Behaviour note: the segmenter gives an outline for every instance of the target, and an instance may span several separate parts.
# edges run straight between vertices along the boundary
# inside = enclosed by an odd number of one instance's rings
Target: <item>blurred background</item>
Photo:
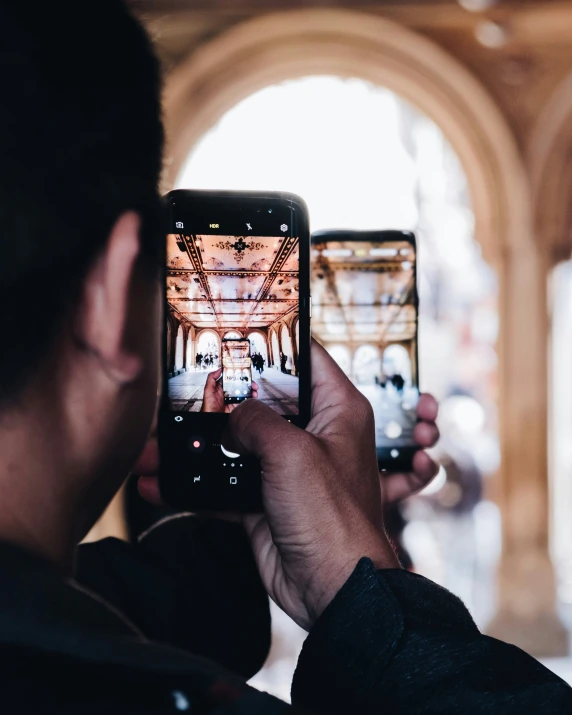
[[[420,386],[440,399],[442,440],[435,452],[443,467],[434,483],[394,514],[416,571],[446,586],[464,600],[479,625],[491,634],[522,646],[572,683],[572,661],[569,657],[572,613],[572,213],[572,0],[151,0],[131,3],[146,25],[164,65],[168,149],[163,188],[276,189],[299,193],[309,204],[312,228],[410,229],[419,239],[420,341]],[[253,684],[288,699],[291,676],[305,634],[275,609],[273,648],[267,665]],[[91,535],[126,533],[120,496]]]

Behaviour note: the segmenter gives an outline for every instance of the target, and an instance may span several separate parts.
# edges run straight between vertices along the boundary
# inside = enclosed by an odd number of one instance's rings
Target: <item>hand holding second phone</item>
[[[294,427],[258,400],[249,400],[232,412],[230,438],[241,451],[254,453],[261,460],[264,471],[263,487],[266,515],[236,516],[232,519],[243,521],[249,533],[262,578],[269,594],[302,627],[309,628],[348,578],[360,557],[369,556],[379,568],[393,568],[399,565],[383,530],[382,515],[384,505],[402,500],[423,488],[436,474],[437,466],[423,449],[433,446],[438,438],[436,401],[429,395],[422,395],[417,410],[419,421],[413,434],[421,450],[415,455],[412,473],[379,475],[374,443],[374,422],[370,405],[321,347],[314,343],[312,349],[313,394],[312,419],[306,431]],[[141,495],[151,503],[162,504],[157,478],[158,452],[156,438],[151,438],[136,467]],[[205,411],[226,411],[219,370],[210,374],[205,387]],[[253,382],[253,397],[257,396],[257,386]]]
[[[270,595],[300,626],[309,629],[348,578],[360,557],[369,557],[378,568],[399,568],[399,563],[383,529],[381,488],[375,448],[374,419],[370,403],[351,383],[322,347],[312,343],[312,418],[306,430],[297,429],[261,402],[249,401],[233,412],[230,419],[230,437],[238,451],[253,453],[261,462],[263,473],[263,493],[266,515],[245,516],[244,523],[250,536],[262,579]]]
[[[222,382],[222,367],[208,374],[204,390],[201,412],[213,412],[230,414],[238,405],[237,403],[227,404],[225,400]],[[251,386],[251,399],[258,399],[258,386],[256,382],[252,381]]]

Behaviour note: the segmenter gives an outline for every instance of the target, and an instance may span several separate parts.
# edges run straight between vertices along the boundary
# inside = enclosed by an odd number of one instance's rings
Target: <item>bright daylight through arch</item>
[[[260,189],[285,190],[300,194],[308,203],[313,230],[328,228],[395,228],[412,230],[418,237],[419,255],[421,386],[443,400],[443,458],[470,463],[479,481],[495,471],[499,460],[496,406],[496,341],[498,324],[496,276],[482,258],[480,248],[474,238],[474,220],[466,177],[455,153],[435,123],[392,92],[362,80],[314,75],[265,88],[236,105],[203,137],[185,163],[177,180],[177,188]],[[473,606],[472,576],[465,578],[468,569],[459,569],[449,545],[456,539],[419,530],[433,509],[445,513],[466,501],[462,487],[447,485],[410,508],[423,544],[434,543],[435,547],[414,556],[421,571],[449,586]],[[366,341],[359,355],[351,356],[335,345],[330,352],[344,365],[368,373],[370,360],[399,360],[398,354],[373,355]],[[487,415],[480,432],[463,432],[464,412],[477,406]],[[284,349],[282,334],[269,336],[269,350],[274,354]],[[446,409],[448,400],[454,400],[455,409]]]

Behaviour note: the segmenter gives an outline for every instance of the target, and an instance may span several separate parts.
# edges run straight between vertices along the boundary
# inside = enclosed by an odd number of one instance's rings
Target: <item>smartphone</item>
[[[164,501],[175,509],[259,511],[262,507],[260,466],[255,459],[227,449],[224,438],[230,412],[246,400],[257,399],[297,426],[305,427],[310,417],[310,240],[307,208],[301,198],[291,194],[270,192],[229,192],[176,190],[166,196],[167,215],[165,276],[164,387],[159,416],[160,486]],[[257,391],[252,390],[252,367],[257,368]]]
[[[416,244],[415,235],[406,231],[364,231],[332,230],[312,233],[312,275],[311,286],[313,307],[312,333],[371,403],[374,410],[377,458],[381,470],[410,470],[417,447],[412,436],[417,420],[416,410],[419,397],[418,346],[418,306]]]
[[[252,397],[252,368],[250,340],[239,338],[222,338],[222,381],[225,404],[239,403],[248,398]]]

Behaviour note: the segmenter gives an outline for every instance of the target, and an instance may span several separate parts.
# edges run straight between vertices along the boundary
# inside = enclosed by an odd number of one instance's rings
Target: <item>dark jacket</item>
[[[258,580],[246,577],[237,559],[234,567],[229,556],[241,538],[231,525],[206,526],[191,518],[178,518],[157,527],[135,547],[112,540],[80,548],[77,577],[83,584],[63,581],[49,564],[10,545],[0,545],[0,712],[69,715],[156,715],[174,712],[267,715],[297,711],[320,713],[551,713],[572,713],[572,690],[548,670],[518,649],[481,635],[460,600],[423,578],[403,571],[378,571],[364,558],[312,630],[302,650],[291,693],[296,710],[270,696],[249,688],[243,679],[259,666],[267,648],[267,605]],[[209,655],[242,673],[243,678],[199,656]],[[214,573],[213,559],[221,561],[222,576]]]

